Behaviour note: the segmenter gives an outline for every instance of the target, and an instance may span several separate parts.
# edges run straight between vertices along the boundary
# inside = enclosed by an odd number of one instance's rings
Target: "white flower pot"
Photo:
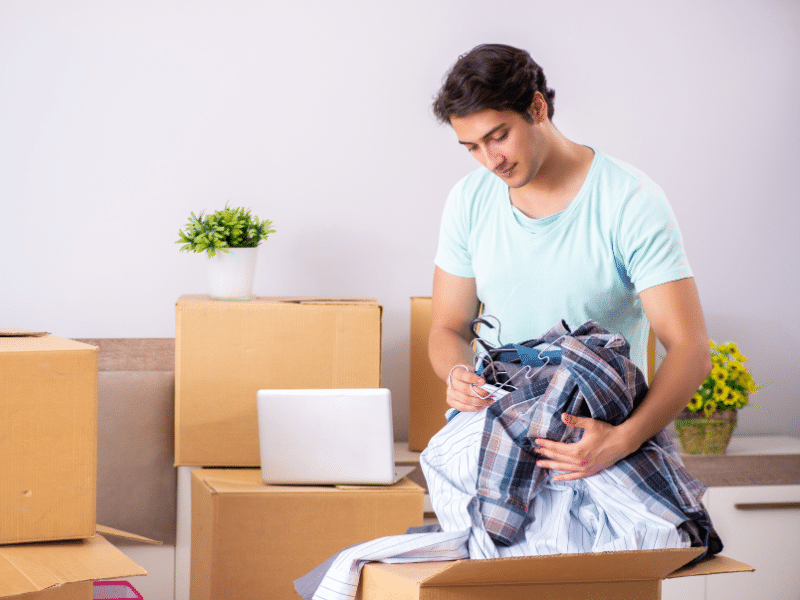
[[[230,248],[228,252],[217,251],[214,257],[208,257],[208,280],[211,299],[220,300],[247,300],[251,299],[257,261],[258,247],[253,248]]]

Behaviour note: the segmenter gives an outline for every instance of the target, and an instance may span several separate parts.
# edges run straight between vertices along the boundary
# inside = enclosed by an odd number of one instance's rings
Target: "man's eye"
[[[505,131],[499,136],[495,138],[494,137],[494,141],[500,141],[504,140],[507,136],[508,135],[508,131]]]

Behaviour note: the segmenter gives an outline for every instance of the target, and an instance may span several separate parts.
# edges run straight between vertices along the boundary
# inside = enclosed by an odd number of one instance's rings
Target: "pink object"
[[[93,600],[110,600],[133,599],[144,600],[142,595],[127,581],[94,581],[93,596]]]

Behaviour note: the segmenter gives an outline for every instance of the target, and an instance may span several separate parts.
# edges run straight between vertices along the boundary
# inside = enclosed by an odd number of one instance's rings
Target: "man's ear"
[[[530,107],[529,112],[537,124],[548,117],[548,110],[547,103],[540,91],[536,91],[534,94],[533,100]]]

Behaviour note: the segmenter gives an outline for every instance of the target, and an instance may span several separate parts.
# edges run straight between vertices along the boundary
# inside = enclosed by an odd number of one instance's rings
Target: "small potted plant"
[[[176,243],[183,244],[179,251],[206,252],[208,259],[208,278],[211,298],[221,300],[248,300],[252,295],[258,248],[261,242],[267,239],[274,231],[271,220],[260,220],[248,209],[226,207],[208,215],[192,213],[185,228],[179,231],[179,238]]]
[[[691,400],[675,422],[684,453],[694,454],[724,454],[737,422],[737,411],[749,405],[749,396],[758,392],[761,386],[756,385],[744,363],[748,360],[739,350],[735,343],[717,344],[710,339],[712,371],[693,396]]]

